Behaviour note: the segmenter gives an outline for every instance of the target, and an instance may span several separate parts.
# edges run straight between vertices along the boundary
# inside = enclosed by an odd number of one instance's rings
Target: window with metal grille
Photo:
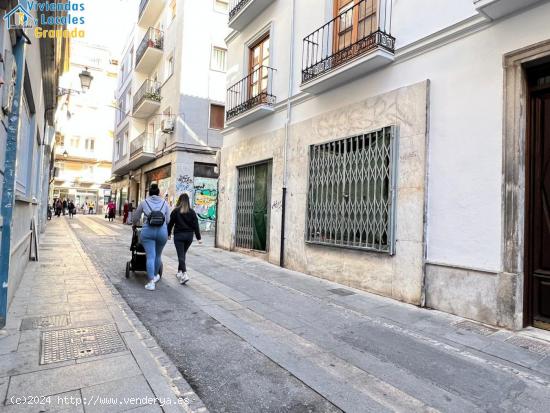
[[[395,191],[396,187],[397,146],[396,127],[386,127],[369,133],[321,144],[310,146],[309,177],[306,234],[306,242],[340,247],[361,249],[394,254]]]

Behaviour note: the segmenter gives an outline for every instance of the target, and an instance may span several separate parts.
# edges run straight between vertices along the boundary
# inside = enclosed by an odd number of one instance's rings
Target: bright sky
[[[86,31],[86,36],[83,40],[87,43],[106,46],[116,58],[121,53],[138,12],[139,0],[79,0],[85,3],[86,11],[82,13],[86,20],[86,25],[77,27]]]

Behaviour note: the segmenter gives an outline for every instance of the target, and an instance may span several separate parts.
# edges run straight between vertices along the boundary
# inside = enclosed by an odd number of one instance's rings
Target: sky
[[[114,57],[120,57],[121,53],[138,12],[139,0],[80,0],[85,4],[86,10],[82,14],[86,19],[85,25],[76,27],[86,30],[86,36],[84,40],[87,43],[105,46],[109,49]]]

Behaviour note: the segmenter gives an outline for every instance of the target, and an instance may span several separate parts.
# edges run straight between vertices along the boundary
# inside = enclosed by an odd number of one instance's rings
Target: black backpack
[[[149,215],[145,215],[147,219],[146,220],[149,226],[158,227],[164,225],[165,221],[165,216],[163,212],[162,211],[165,204],[164,200],[160,210],[153,210],[147,200],[145,200],[146,203],[149,207],[151,211]]]

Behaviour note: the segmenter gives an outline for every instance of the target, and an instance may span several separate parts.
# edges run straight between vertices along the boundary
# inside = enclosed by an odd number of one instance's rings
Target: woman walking
[[[108,218],[109,222],[111,222],[115,219],[116,211],[116,205],[111,198],[107,206],[108,214]]]
[[[167,225],[169,221],[170,213],[169,207],[163,199],[159,196],[160,192],[157,184],[152,184],[149,189],[149,196],[142,202],[138,206],[133,214],[133,222],[134,226],[138,224],[141,219],[142,213],[145,217],[143,226],[140,236],[140,241],[146,252],[146,268],[149,281],[145,287],[148,290],[155,290],[155,284],[161,279],[159,274],[162,263],[161,258],[163,249],[168,239],[168,234]]]
[[[171,239],[172,229],[174,232],[174,242],[177,252],[179,262],[178,269],[177,278],[182,285],[186,284],[190,279],[186,269],[186,254],[193,241],[193,235],[194,233],[200,245],[202,243],[198,220],[196,213],[190,206],[189,196],[185,193],[180,195],[176,207],[172,212],[170,216],[170,221],[168,227],[168,235]]]

